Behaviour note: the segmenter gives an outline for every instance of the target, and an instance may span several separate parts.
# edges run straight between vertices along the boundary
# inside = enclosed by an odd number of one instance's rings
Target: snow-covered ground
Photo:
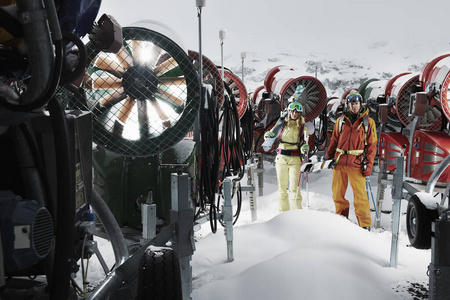
[[[274,165],[265,161],[263,177],[264,185],[262,197],[256,191],[257,207],[257,220],[253,222],[248,198],[248,194],[244,193],[241,214],[233,229],[233,239],[234,261],[228,262],[226,241],[223,228],[219,226],[217,233],[212,234],[208,223],[203,224],[200,230],[195,232],[196,246],[191,263],[193,274],[192,300],[269,300],[273,299],[294,300],[303,299],[326,300],[364,300],[428,299],[428,283],[427,268],[431,260],[431,250],[418,250],[410,246],[405,227],[405,215],[406,201],[402,200],[402,212],[397,267],[390,267],[391,239],[391,214],[385,212],[381,216],[381,228],[372,228],[370,232],[358,227],[352,203],[353,197],[350,186],[346,196],[351,204],[349,220],[334,213],[334,205],[331,195],[331,169],[309,174],[307,187],[302,190],[305,209],[278,213],[277,206],[276,175]],[[88,279],[93,285],[105,278],[96,259],[91,259]],[[114,263],[114,256],[106,240],[98,239],[101,250],[110,266]],[[390,196],[390,186],[388,186],[382,211],[390,211],[392,207],[392,200]],[[372,174],[371,179],[374,196],[377,190],[377,174]],[[248,180],[244,177],[241,184],[246,185]],[[306,208],[306,199],[310,200]],[[376,219],[373,211],[372,220]]]
[[[426,292],[428,283],[427,268],[431,258],[430,250],[418,250],[410,246],[405,229],[405,215],[402,216],[397,268],[390,267],[391,237],[391,215],[386,213],[381,215],[381,228],[374,228],[369,232],[358,227],[352,205],[349,220],[335,214],[333,201],[331,197],[331,169],[309,174],[308,187],[301,191],[305,203],[309,193],[309,206],[301,210],[294,210],[282,213],[277,212],[276,174],[274,167],[266,162],[264,176],[264,196],[257,196],[257,221],[252,223],[248,197],[244,197],[241,214],[234,228],[234,262],[227,262],[227,251],[225,237],[222,228],[215,234],[209,233],[208,227],[195,234],[198,240],[192,262],[193,273],[194,277],[192,298],[196,300],[255,299],[313,299],[317,300],[340,299],[413,299],[413,295],[421,299]],[[390,187],[388,187],[382,210],[387,211],[391,209]],[[376,175],[371,175],[373,193],[376,197],[377,186]],[[351,188],[346,192],[349,200],[353,199]],[[403,212],[407,202],[402,201]],[[374,211],[371,218],[375,219]]]
[[[197,242],[192,264],[194,278],[192,296],[194,300],[312,299],[316,300],[329,299],[423,299],[428,285],[427,267],[431,259],[431,251],[417,250],[410,246],[405,230],[405,215],[402,216],[397,268],[390,267],[391,237],[391,214],[381,214],[381,228],[374,228],[369,232],[358,228],[353,208],[348,219],[335,215],[331,192],[331,171],[327,170],[309,175],[308,191],[302,190],[304,200],[309,193],[309,208],[281,213],[277,212],[276,176],[274,167],[266,162],[264,176],[264,196],[257,195],[257,221],[251,222],[248,195],[244,195],[242,212],[234,228],[234,262],[227,262],[227,249],[222,227],[213,235],[206,224],[195,234]],[[220,66],[219,28],[228,29],[228,36],[224,43],[224,65],[240,76],[242,72],[241,52],[246,52],[244,67],[245,84],[249,93],[262,85],[268,70],[279,65],[286,65],[311,76],[316,76],[325,86],[328,96],[340,97],[345,90],[356,87],[369,78],[387,79],[404,72],[418,72],[426,61],[438,54],[450,50],[446,23],[449,3],[441,0],[424,3],[417,0],[376,1],[370,0],[346,1],[325,0],[306,3],[295,0],[281,0],[268,5],[256,0],[208,0],[202,12],[203,34],[203,54]],[[183,39],[185,48],[198,51],[198,17],[194,0],[168,0],[164,2],[129,0],[126,11],[117,1],[103,1],[102,11],[113,15],[124,27],[143,19],[152,19],[166,24]],[[383,209],[387,211],[391,210],[390,186],[387,188]],[[376,175],[372,175],[372,188],[375,196],[377,189]],[[353,197],[349,186],[348,199],[352,201]],[[402,207],[405,212],[406,202],[402,200]]]

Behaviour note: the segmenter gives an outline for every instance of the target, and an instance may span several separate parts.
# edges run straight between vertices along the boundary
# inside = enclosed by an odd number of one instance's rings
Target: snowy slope
[[[276,180],[274,167],[266,163],[264,182],[264,196],[257,197],[258,220],[252,224],[247,197],[243,202],[243,211],[237,224],[234,228],[234,262],[227,262],[226,240],[221,230],[214,234],[208,233],[209,229],[205,228],[195,234],[198,240],[192,262],[194,276],[193,285],[193,300],[214,299],[221,300],[230,299],[313,299],[317,300],[334,299],[350,300],[355,299],[412,299],[413,295],[422,298],[428,283],[426,272],[431,257],[430,251],[418,250],[410,247],[405,228],[403,215],[397,268],[389,267],[391,246],[390,214],[382,214],[381,219],[382,227],[368,232],[358,227],[352,205],[349,220],[335,214],[333,202],[331,198],[331,171],[327,170],[309,175],[309,190],[310,208],[277,213],[277,203]],[[392,205],[389,190],[382,209],[390,210]],[[353,199],[350,187],[347,193],[348,199]],[[302,190],[303,200],[307,195],[307,190]],[[376,177],[372,175],[372,184],[376,183]],[[378,186],[373,185],[374,192]]]

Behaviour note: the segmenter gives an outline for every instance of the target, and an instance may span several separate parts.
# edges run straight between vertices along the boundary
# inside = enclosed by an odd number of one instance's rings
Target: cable
[[[240,120],[242,131],[242,136],[241,134],[245,161],[246,161],[251,158],[252,154],[253,138],[253,134],[254,130],[253,126],[254,122],[254,117],[253,110],[252,110],[250,102],[247,102],[246,110],[245,111]]]
[[[201,213],[206,211],[206,204],[210,205],[210,220],[212,232],[215,232],[217,225],[217,213],[215,205],[215,195],[218,184],[219,170],[219,145],[218,130],[219,126],[218,117],[218,108],[215,94],[207,92],[206,88],[203,85],[200,109],[200,129],[201,147],[199,181],[199,203],[196,204],[199,208],[195,218],[197,219]]]

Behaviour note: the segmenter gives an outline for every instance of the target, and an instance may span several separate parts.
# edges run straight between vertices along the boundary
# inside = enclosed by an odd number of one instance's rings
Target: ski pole
[[[371,198],[374,206],[376,217],[376,221],[379,222],[380,220],[379,215],[378,217],[378,212],[376,207],[374,198],[372,190],[370,181],[370,177],[368,176],[366,176],[366,190],[368,198],[369,198],[369,191],[370,189]]]

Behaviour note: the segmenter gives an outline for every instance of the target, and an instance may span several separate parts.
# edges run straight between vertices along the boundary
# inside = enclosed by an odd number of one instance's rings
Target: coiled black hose
[[[200,126],[201,148],[200,170],[199,179],[200,188],[199,189],[199,202],[196,206],[200,207],[196,215],[196,219],[199,215],[199,214],[206,211],[206,205],[210,204],[210,217],[211,227],[214,233],[217,227],[216,223],[217,221],[215,205],[215,194],[217,189],[219,172],[219,135],[218,110],[216,98],[214,94],[207,93],[206,88],[202,86],[202,94],[200,108]]]

